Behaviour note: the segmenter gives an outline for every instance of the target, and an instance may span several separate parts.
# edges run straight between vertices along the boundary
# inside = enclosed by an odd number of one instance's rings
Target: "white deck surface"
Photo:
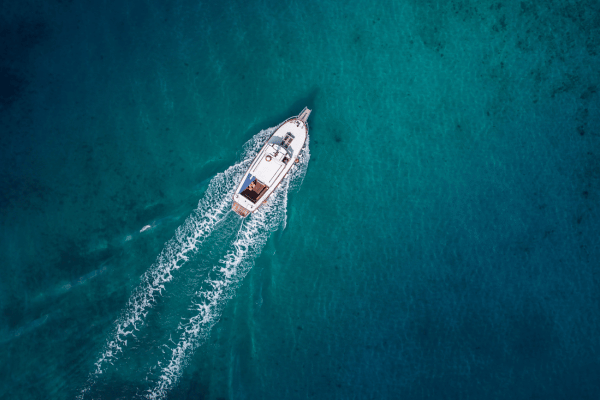
[[[259,153],[244,176],[237,188],[234,200],[243,207],[252,212],[253,212],[269,197],[283,179],[294,164],[304,145],[308,132],[308,127],[304,122],[296,118],[292,118],[280,126],[274,133]],[[242,190],[242,185],[248,175],[249,172],[261,182],[270,188],[266,192],[255,204],[240,194]],[[289,146],[287,150],[279,145],[283,140],[288,132],[295,136]],[[288,159],[287,163],[282,162],[286,157]],[[270,161],[267,161],[267,157],[270,157]]]
[[[263,161],[258,163],[250,173],[263,183],[270,187],[275,183],[277,178],[286,165],[282,162],[280,158],[283,154],[281,152],[277,152],[275,148],[271,147],[273,145],[269,145],[262,157]],[[274,155],[280,153],[276,156]]]

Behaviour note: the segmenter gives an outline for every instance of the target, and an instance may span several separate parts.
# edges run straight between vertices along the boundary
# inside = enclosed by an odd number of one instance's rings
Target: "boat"
[[[259,152],[242,178],[233,196],[233,203],[232,210],[244,218],[257,210],[262,205],[266,203],[269,197],[283,180],[287,177],[292,166],[299,161],[308,136],[308,120],[311,110],[305,107],[299,115],[288,119],[280,124]]]

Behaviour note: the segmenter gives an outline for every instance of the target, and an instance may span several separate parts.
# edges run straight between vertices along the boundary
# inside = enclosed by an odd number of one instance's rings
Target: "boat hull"
[[[308,136],[308,127],[307,120],[311,111],[305,108],[299,116],[290,118],[279,125],[275,131],[265,144],[251,164],[238,185],[234,194],[232,210],[242,217],[246,217],[257,210],[262,204],[266,203],[271,194],[275,191],[281,182],[287,177],[289,172],[298,161]]]

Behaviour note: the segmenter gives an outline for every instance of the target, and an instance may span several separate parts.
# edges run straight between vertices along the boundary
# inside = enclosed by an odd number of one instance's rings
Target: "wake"
[[[169,390],[176,384],[192,354],[207,338],[212,328],[220,316],[227,301],[233,297],[235,291],[253,264],[254,260],[261,252],[271,232],[281,225],[286,216],[288,184],[281,185],[271,197],[267,207],[263,206],[244,221],[230,250],[212,269],[204,285],[207,289],[197,292],[193,304],[197,311],[196,315],[178,328],[180,336],[176,347],[171,350],[171,357],[166,367],[162,369],[157,383],[154,388],[149,391],[146,397],[150,399],[164,398]]]
[[[167,243],[155,262],[141,278],[141,282],[133,292],[109,336],[90,376],[86,388],[81,391],[79,398],[83,398],[109,364],[113,365],[120,357],[129,341],[137,340],[135,333],[145,324],[148,314],[166,291],[165,285],[172,280],[177,271],[198,252],[202,245],[230,212],[235,187],[262,146],[276,128],[269,128],[258,133],[244,145],[240,161],[212,179],[197,208],[176,231],[174,237]],[[264,246],[271,232],[281,226],[285,227],[288,189],[300,187],[305,174],[310,156],[307,137],[306,145],[299,163],[292,168],[290,175],[270,197],[268,203],[244,220],[239,231],[225,256],[210,271],[200,290],[195,295],[193,304],[198,313],[177,328],[178,343],[171,351],[171,358],[162,370],[154,388],[148,391],[147,398],[162,398],[175,385],[193,352],[208,336],[212,327],[217,321],[226,302],[233,296],[238,285],[246,275]]]

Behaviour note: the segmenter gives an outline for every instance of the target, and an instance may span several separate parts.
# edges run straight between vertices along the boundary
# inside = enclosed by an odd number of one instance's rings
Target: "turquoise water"
[[[63,1],[3,4],[0,20],[0,398],[39,399],[173,398],[178,399],[450,399],[597,399],[600,395],[600,278],[597,265],[600,254],[600,93],[600,7],[594,1],[503,2],[206,2],[176,1],[168,3],[133,1],[89,3]],[[243,221],[228,211],[228,192],[273,127],[306,106],[312,109],[309,150],[288,183],[262,211]]]

